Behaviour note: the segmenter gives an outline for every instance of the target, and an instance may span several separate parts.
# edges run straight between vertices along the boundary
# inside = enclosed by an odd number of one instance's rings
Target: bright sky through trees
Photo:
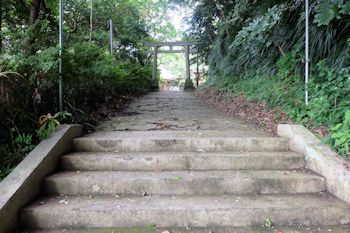
[[[192,16],[192,10],[189,6],[185,5],[180,5],[175,8],[167,5],[162,18],[164,21],[160,24],[169,26],[168,30],[160,31],[160,34],[155,36],[155,39],[166,41],[178,41],[185,40],[185,36],[186,32],[190,29],[190,25],[186,20]],[[184,54],[159,54],[159,66],[161,78],[165,80],[175,80],[174,83],[178,83],[182,78],[184,81],[185,67]],[[170,28],[173,28],[174,32],[172,34]],[[191,74],[193,73],[191,70]]]
[[[159,67],[162,79],[167,80],[173,80],[184,79],[185,67],[184,54],[160,54],[159,57],[160,65]],[[178,9],[172,9],[166,8],[166,17],[163,18],[169,21],[165,22],[161,22],[165,25],[170,23],[176,32],[174,37],[168,36],[170,37],[165,39],[168,41],[179,41],[184,40],[184,36],[185,32],[189,29],[189,25],[186,22],[186,17],[190,17],[191,13],[189,8],[181,7],[176,8]],[[160,39],[163,35],[159,35]]]

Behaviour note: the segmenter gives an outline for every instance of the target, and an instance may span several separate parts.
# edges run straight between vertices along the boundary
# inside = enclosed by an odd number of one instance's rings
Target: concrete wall
[[[327,179],[327,188],[330,193],[347,202],[350,203],[350,163],[341,158],[319,139],[303,126],[297,125],[278,125],[278,135],[282,137],[286,137],[290,139],[290,149],[305,155],[306,157],[306,167],[311,170],[323,176]]]
[[[19,210],[34,199],[41,192],[41,181],[47,176],[51,174],[56,170],[58,162],[58,158],[62,155],[72,150],[72,143],[73,139],[82,135],[82,127],[77,125],[62,125],[47,139],[43,141],[17,166],[12,173],[7,176],[0,184],[0,233],[5,233],[10,232],[16,228],[18,215]]]

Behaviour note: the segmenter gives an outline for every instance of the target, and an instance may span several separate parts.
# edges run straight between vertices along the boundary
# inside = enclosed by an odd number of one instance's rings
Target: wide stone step
[[[201,172],[197,171],[191,172],[180,171],[166,172],[65,172],[59,173],[45,179],[44,186],[47,193],[52,194],[77,195],[111,195],[115,194],[138,195],[206,195],[237,194],[272,194],[295,193],[317,193],[326,190],[325,179],[317,175],[302,171],[270,171],[248,170],[240,171],[211,171]]]
[[[350,225],[336,226],[307,226],[285,227],[271,226],[273,227],[220,227],[198,228],[185,227],[183,228],[160,228],[151,224],[150,226],[127,228],[110,228],[88,229],[71,229],[49,230],[33,230],[25,233],[85,233],[162,233],[166,232],[175,233],[237,233],[275,233],[277,232],[288,233],[350,233]]]
[[[132,153],[90,152],[80,152],[71,154],[61,157],[61,167],[65,170],[92,171],[154,171],[158,170],[167,171],[188,170],[186,171],[217,170],[270,170],[299,169],[305,167],[305,159],[303,155],[291,152],[248,152],[244,153],[238,152],[205,153],[191,152],[136,152]]]
[[[91,134],[87,136],[75,139],[73,143],[76,151],[87,152],[148,152],[173,151],[182,152],[186,151],[205,152],[240,151],[244,152],[251,151],[287,151],[289,147],[287,138],[262,137],[251,136],[249,132],[246,136],[244,132],[236,131],[132,131],[130,132],[99,132]]]
[[[237,227],[262,226],[268,219],[277,226],[316,225],[341,225],[350,223],[350,206],[330,196],[311,194],[306,195],[281,195],[243,196],[178,196],[174,197],[160,196],[151,196],[134,198],[102,197],[58,197],[41,200],[22,210],[20,216],[20,221],[24,227],[33,229],[96,228],[121,227],[143,227],[153,224],[159,227],[217,227]]]

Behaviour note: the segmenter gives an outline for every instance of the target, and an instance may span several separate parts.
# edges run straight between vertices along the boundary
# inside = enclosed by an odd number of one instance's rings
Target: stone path
[[[268,135],[260,130],[255,126],[246,122],[243,120],[230,118],[224,113],[214,107],[210,106],[191,92],[173,91],[165,91],[161,92],[156,92],[145,95],[132,104],[129,108],[125,110],[118,116],[102,124],[99,130],[111,131],[120,130],[201,130],[221,130],[254,131],[255,135]]]
[[[216,109],[207,105],[191,93],[177,92],[155,92],[142,97],[120,115],[103,124],[97,132],[77,138],[73,142],[75,151],[60,157],[60,170],[43,181],[43,190],[44,196],[23,209],[20,214],[21,227],[29,231],[55,233],[63,232],[70,233],[102,232],[107,233],[170,233],[277,233],[276,225],[284,233],[350,233],[350,206],[326,192],[326,179],[305,168],[305,156],[289,150],[289,142],[287,138],[274,137],[260,130],[243,120],[230,118]]]

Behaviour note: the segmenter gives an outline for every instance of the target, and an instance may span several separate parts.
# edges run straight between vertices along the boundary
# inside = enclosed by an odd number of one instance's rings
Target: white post
[[[59,5],[59,46],[59,108],[62,113],[63,110],[63,70],[62,57],[63,39],[63,0],[60,0]]]
[[[112,19],[109,20],[110,32],[110,36],[109,34],[110,40],[110,51],[112,55],[113,53],[113,24]]]
[[[309,101],[309,95],[308,88],[309,78],[310,73],[309,70],[310,63],[309,52],[309,0],[305,0],[305,104],[308,105]]]

